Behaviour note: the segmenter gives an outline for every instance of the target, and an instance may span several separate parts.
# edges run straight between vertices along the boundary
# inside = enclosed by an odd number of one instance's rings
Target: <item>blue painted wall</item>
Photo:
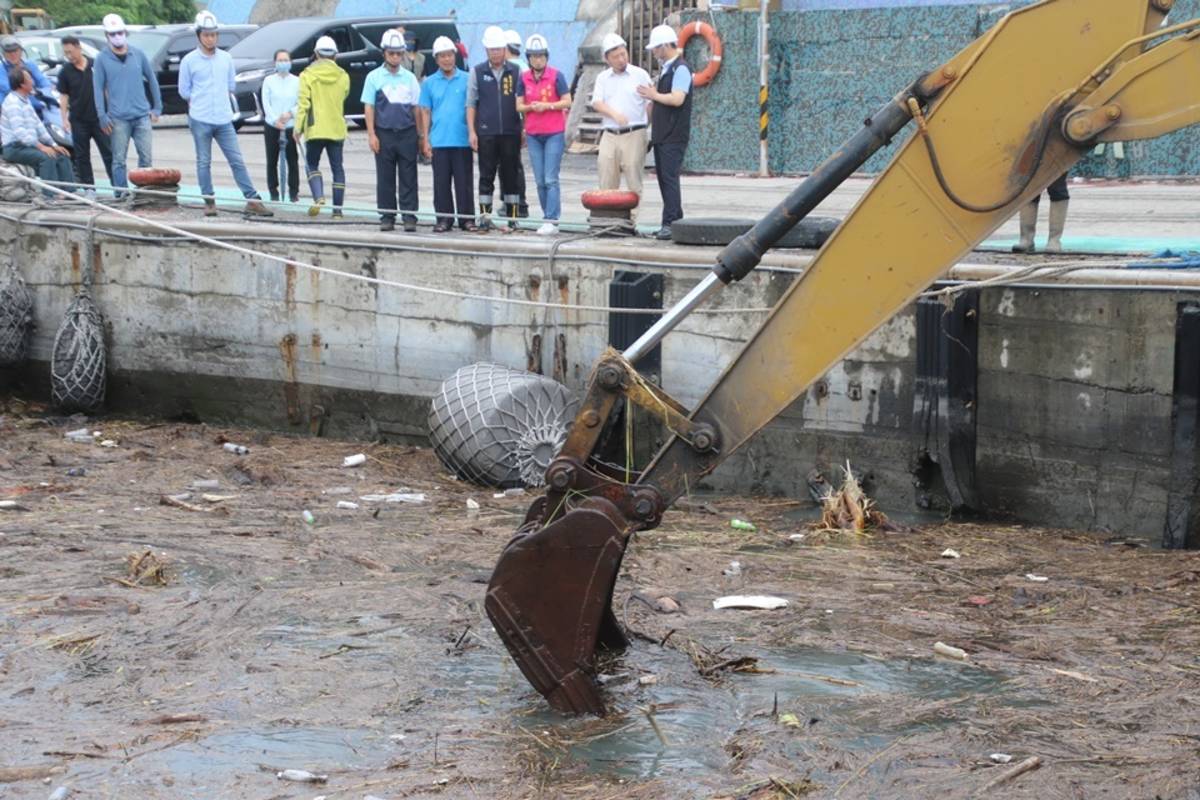
[[[917,75],[945,60],[989,28],[1009,9],[1029,4],[1030,0],[987,4],[960,0],[879,2],[875,0],[786,0],[785,6],[795,9],[771,14],[769,128],[770,169],[777,173],[809,172],[857,130],[866,114],[874,111]],[[704,172],[757,172],[758,162],[758,118],[757,13],[727,12],[712,15],[725,45],[722,69],[713,83],[696,91],[693,134],[684,168]],[[1200,176],[1200,127],[1151,141],[1127,144],[1120,159],[1112,147],[1083,159],[1074,174],[1099,177],[1126,177],[1131,175]],[[1171,20],[1180,21],[1200,16],[1200,0],[1178,0]],[[687,47],[688,63],[700,68],[707,59],[706,47],[696,39]],[[867,162],[866,171],[879,171],[893,155],[892,147]]]
[[[517,30],[524,40],[535,31],[546,36],[551,46],[551,64],[564,73],[569,82],[575,71],[578,48],[595,21],[577,18],[580,0],[338,0],[334,14],[341,17],[395,14],[413,16],[455,16],[460,35],[469,47],[472,64],[485,58],[481,42],[483,30],[490,25]],[[247,22],[255,4],[247,0],[210,0],[208,7],[222,20],[230,23]]]

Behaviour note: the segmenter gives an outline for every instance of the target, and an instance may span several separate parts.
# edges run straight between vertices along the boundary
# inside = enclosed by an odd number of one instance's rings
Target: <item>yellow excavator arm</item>
[[[655,527],[671,503],[798,398],[811,384],[1068,169],[1096,142],[1152,138],[1200,121],[1200,20],[1163,27],[1174,0],[1046,0],[1014,12],[940,68],[922,76],[866,121],[862,129],[750,231],[722,251],[712,273],[623,354],[608,353],[597,364],[566,445],[547,471],[548,494],[536,501],[495,568],[484,605],[497,631],[528,680],[558,709],[602,714],[605,705],[592,676],[596,646],[620,647],[625,639],[610,610],[612,589],[630,533]],[[765,251],[873,154],[915,121],[913,134],[695,409],[689,411],[637,374],[634,363],[714,292],[752,272]],[[673,436],[636,480],[630,482],[595,455],[620,402],[627,399],[660,415]]]

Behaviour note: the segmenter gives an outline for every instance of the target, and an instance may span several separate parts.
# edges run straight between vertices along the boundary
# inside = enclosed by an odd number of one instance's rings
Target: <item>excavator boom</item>
[[[515,661],[538,691],[562,711],[604,713],[604,703],[593,678],[596,645],[620,647],[625,640],[610,611],[612,589],[630,534],[657,526],[666,507],[798,398],[817,379],[1070,167],[1097,141],[1154,137],[1200,120],[1200,21],[1162,28],[1174,0],[1045,0],[1009,14],[950,61],[916,81],[866,121],[863,129],[755,227],[722,251],[711,275],[625,354],[607,353],[596,367],[567,443],[547,472],[548,493],[531,507],[525,524],[505,549],[490,582],[485,608]],[[915,119],[917,129],[695,409],[689,412],[637,374],[633,363],[712,293],[752,272],[765,251],[867,159]],[[673,436],[632,483],[595,457],[619,403],[624,398],[657,412]]]

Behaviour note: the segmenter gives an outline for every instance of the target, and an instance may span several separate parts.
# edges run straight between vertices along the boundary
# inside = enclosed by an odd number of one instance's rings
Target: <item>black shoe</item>
[[[395,223],[393,219],[383,219],[380,223],[380,228],[379,228],[381,232],[389,232],[394,231],[395,227]]]
[[[300,198],[298,194],[292,194],[289,199],[291,203],[298,203]]]
[[[416,232],[417,228],[417,224],[415,220],[404,220],[403,225],[403,231],[411,233]]]
[[[663,226],[656,232],[652,234],[653,238],[663,241],[668,241],[672,239],[671,227],[667,226]]]
[[[280,198],[278,194],[276,193],[271,193],[270,196],[270,201],[273,202],[279,202]]]

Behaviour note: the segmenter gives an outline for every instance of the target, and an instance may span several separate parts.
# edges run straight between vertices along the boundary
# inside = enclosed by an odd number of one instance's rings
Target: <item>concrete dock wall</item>
[[[822,0],[797,2],[770,16],[769,131],[769,164],[773,173],[810,172],[860,127],[863,120],[921,74],[943,62],[988,29],[1007,12],[1030,3],[1026,0],[1004,3],[892,3]],[[758,112],[758,13],[732,11],[712,14],[696,12],[684,18],[713,20],[725,46],[721,70],[714,82],[695,91],[693,134],[684,168],[700,172],[757,172],[759,161]],[[1129,143],[1118,149],[1111,145],[1084,158],[1072,174],[1090,177],[1200,176],[1200,137],[1193,128],[1147,142]],[[1178,0],[1171,14],[1172,23],[1200,17],[1200,0]],[[686,59],[695,67],[706,62],[707,49],[697,36],[687,47]],[[870,159],[863,171],[879,172],[894,153],[894,145]]]
[[[98,235],[94,295],[106,318],[110,365],[110,405],[116,410],[211,421],[250,423],[305,434],[418,439],[424,435],[428,400],[441,381],[459,367],[477,361],[536,368],[578,389],[607,342],[607,314],[590,311],[505,305],[361,282],[364,276],[464,293],[577,305],[606,305],[613,272],[631,258],[705,263],[712,252],[598,241],[565,243],[551,266],[548,243],[521,239],[413,237],[392,240],[421,250],[380,250],[371,234],[334,232],[340,242],[252,241],[247,243],[344,273],[333,276],[185,242],[152,243]],[[1171,435],[1171,404],[1176,303],[1194,295],[1177,291],[1009,288],[986,289],[980,303],[978,398],[978,476],[985,511],[992,516],[1045,525],[1103,529],[1159,537],[1165,516]],[[807,497],[806,476],[815,467],[835,479],[837,466],[851,460],[887,511],[902,514],[914,508],[912,419],[916,353],[916,317],[910,308],[891,320],[719,470],[710,483],[719,488]],[[23,392],[43,397],[55,329],[80,280],[86,236],[79,228],[24,226],[0,222],[0,241],[12,248],[36,296],[37,330]],[[689,406],[696,403],[762,318],[761,313],[692,316],[664,345],[663,385]],[[769,307],[788,288],[795,273],[760,271],[716,299],[715,309]],[[677,300],[705,273],[702,269],[664,267],[666,304]],[[192,229],[228,236],[261,236],[262,226],[195,224]],[[804,258],[772,255],[774,266],[801,268]]]

